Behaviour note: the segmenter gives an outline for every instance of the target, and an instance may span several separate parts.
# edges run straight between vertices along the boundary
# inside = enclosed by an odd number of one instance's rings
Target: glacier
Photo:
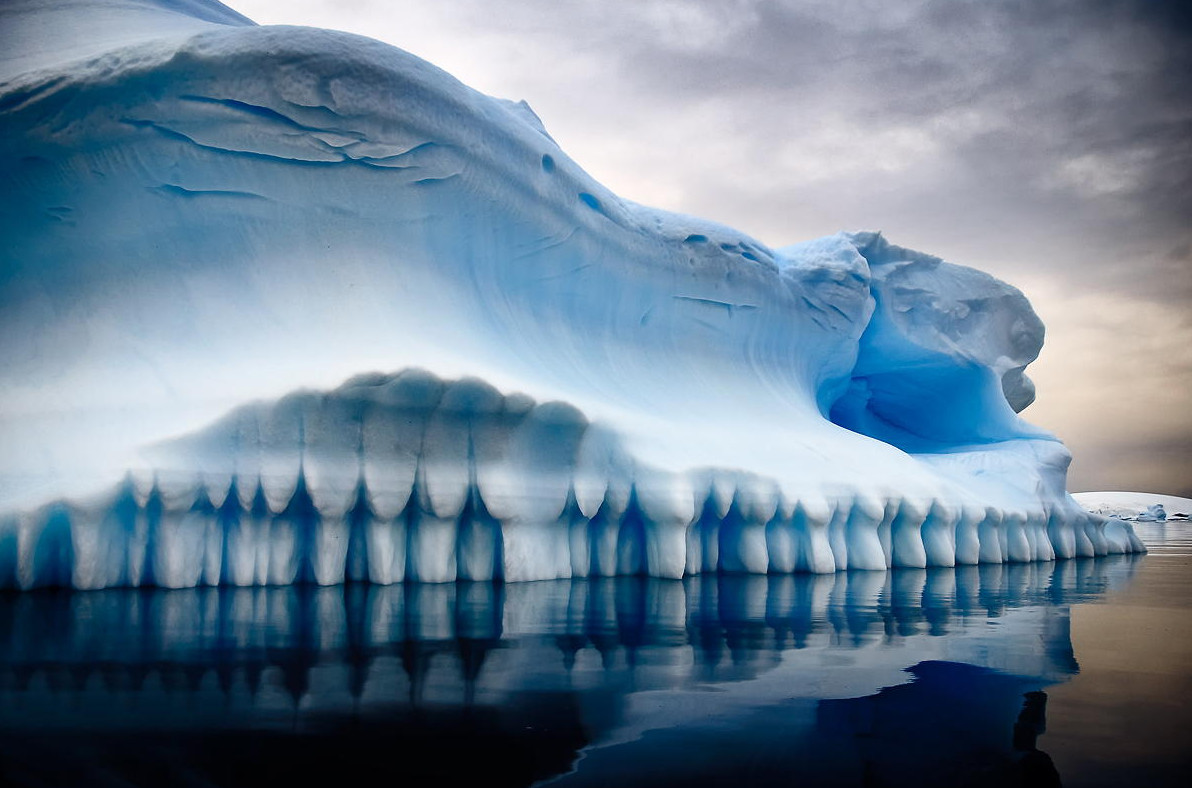
[[[845,232],[777,250],[725,225],[637,205],[597,183],[562,151],[527,104],[485,97],[413,55],[368,38],[321,29],[257,25],[214,0],[11,0],[0,7],[0,475],[0,588],[220,585],[538,579],[635,574],[672,578],[703,572],[784,573],[1037,561],[1144,550],[1129,524],[1085,512],[1064,490],[1070,454],[1058,439],[1017,416],[1035,397],[1024,368],[1039,354],[1044,328],[1020,291],[986,274],[893,244],[878,232]]]

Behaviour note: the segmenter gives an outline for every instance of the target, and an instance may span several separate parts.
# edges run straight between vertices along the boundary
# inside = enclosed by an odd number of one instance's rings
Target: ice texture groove
[[[257,26],[213,0],[12,0],[0,7],[0,429],[0,587],[318,583],[545,579],[593,575],[806,572],[1048,560],[1142,549],[1128,524],[1087,516],[1064,491],[1069,453],[1055,437],[1018,417],[1035,395],[1025,369],[1042,346],[1043,326],[1020,291],[986,274],[892,244],[878,232],[845,232],[779,249],[715,222],[644,207],[611,193],[562,152],[528,105],[483,96],[414,56],[368,38],[311,28]]]

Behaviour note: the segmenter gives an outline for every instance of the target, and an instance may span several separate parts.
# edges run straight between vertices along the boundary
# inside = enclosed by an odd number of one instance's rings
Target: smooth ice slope
[[[1042,345],[1042,326],[1019,291],[984,274],[890,244],[877,233],[844,233],[777,251],[726,226],[630,204],[596,183],[558,148],[527,105],[484,97],[410,54],[359,36],[305,28],[260,27],[208,0],[73,3],[21,0],[0,7],[0,235],[0,585],[336,582],[366,563],[371,579],[544,578],[592,572],[807,571],[1030,560],[1140,549],[1129,528],[1087,515],[1063,492],[1069,454],[1057,440],[1016,416],[1034,396],[1023,370]],[[258,431],[229,443],[227,412]],[[340,380],[379,369],[375,385]],[[247,522],[270,523],[238,542]],[[166,445],[162,441],[186,432],[204,436]]]

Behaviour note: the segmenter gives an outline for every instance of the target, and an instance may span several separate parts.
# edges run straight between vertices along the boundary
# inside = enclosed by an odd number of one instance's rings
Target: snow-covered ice
[[[0,345],[0,587],[235,584],[558,577],[638,573],[667,577],[712,570],[759,573],[1028,561],[1142,550],[1129,525],[1087,513],[1065,493],[1068,450],[1017,415],[1035,396],[1024,370],[1041,348],[1044,329],[1020,291],[983,273],[894,245],[876,232],[843,233],[777,250],[724,225],[640,206],[609,192],[563,153],[528,106],[481,95],[409,53],[359,36],[309,28],[257,26],[212,0],[13,0],[0,7]]]
[[[1192,512],[1192,499],[1175,496],[1142,492],[1112,491],[1074,493],[1072,497],[1089,512],[1124,519],[1142,519],[1143,515],[1149,514],[1152,521],[1171,519],[1187,519]]]

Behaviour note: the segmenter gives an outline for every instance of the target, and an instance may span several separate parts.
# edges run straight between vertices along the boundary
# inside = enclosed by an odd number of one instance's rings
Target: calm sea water
[[[1140,526],[1151,554],[1043,564],[841,573],[835,576],[699,577],[676,582],[632,578],[491,585],[41,592],[0,596],[0,784],[30,786],[272,786],[326,784],[637,786],[993,786],[997,785],[1139,786],[1185,785],[1192,754],[1192,526]]]

